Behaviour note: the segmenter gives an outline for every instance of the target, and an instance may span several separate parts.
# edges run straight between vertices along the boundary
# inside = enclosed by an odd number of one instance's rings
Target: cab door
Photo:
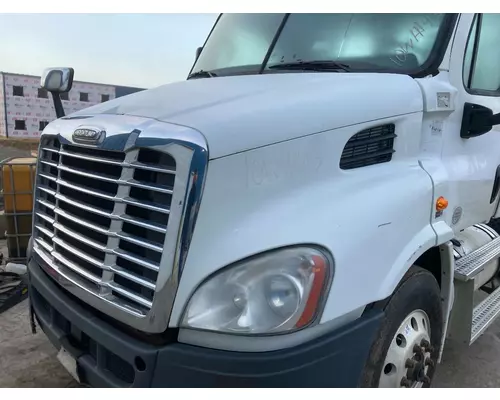
[[[458,22],[450,57],[449,78],[453,87],[457,89],[455,107],[455,111],[448,117],[447,128],[443,133],[442,162],[448,176],[450,193],[453,197],[454,208],[452,225],[455,232],[475,223],[488,221],[495,213],[498,201],[498,195],[492,196],[497,169],[500,164],[500,126],[494,126],[492,130],[476,137],[464,138],[461,134],[464,110],[470,109],[471,105],[487,107],[495,113],[500,113],[500,47],[498,43],[500,36],[500,14],[462,14]]]

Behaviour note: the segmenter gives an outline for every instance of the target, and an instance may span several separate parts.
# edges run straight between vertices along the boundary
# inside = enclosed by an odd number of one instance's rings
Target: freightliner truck
[[[59,94],[72,88],[72,68],[48,68],[41,85],[52,93],[59,118],[45,127],[40,142],[29,265],[31,324],[35,331],[39,326],[57,348],[60,360],[82,385],[116,387],[430,387],[445,345],[471,346],[500,314],[499,236],[500,144],[500,14],[226,14],[220,15],[197,57],[187,79],[100,104],[66,116]]]

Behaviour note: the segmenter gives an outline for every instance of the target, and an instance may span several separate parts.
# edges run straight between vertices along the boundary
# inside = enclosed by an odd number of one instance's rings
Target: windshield
[[[429,59],[438,52],[444,53],[449,37],[448,33],[452,14],[432,14],[222,14],[215,26],[191,72],[210,71],[216,76],[273,72],[284,72],[287,68],[276,68],[278,64],[303,63],[314,61],[333,61],[348,65],[350,71],[387,72],[414,74],[428,67]]]

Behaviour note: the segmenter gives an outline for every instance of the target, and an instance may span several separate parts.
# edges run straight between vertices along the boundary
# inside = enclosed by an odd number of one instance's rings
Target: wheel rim
[[[430,357],[431,354],[434,350],[430,344],[430,322],[426,313],[422,310],[415,310],[406,317],[397,330],[390,344],[383,366],[379,382],[379,387],[384,388],[389,388],[404,387],[417,388],[421,387],[425,384],[430,384],[430,379],[428,375],[429,368],[434,364]]]

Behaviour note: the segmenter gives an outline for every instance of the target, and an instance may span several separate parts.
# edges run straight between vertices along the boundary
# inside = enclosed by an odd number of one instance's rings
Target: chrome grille
[[[60,143],[56,137],[43,137],[40,145],[34,225],[34,239],[38,253],[42,252],[45,259],[57,271],[99,297],[119,305],[138,315],[146,315],[152,307],[168,226],[176,173],[176,161],[172,155],[147,148],[133,148],[125,153]]]

